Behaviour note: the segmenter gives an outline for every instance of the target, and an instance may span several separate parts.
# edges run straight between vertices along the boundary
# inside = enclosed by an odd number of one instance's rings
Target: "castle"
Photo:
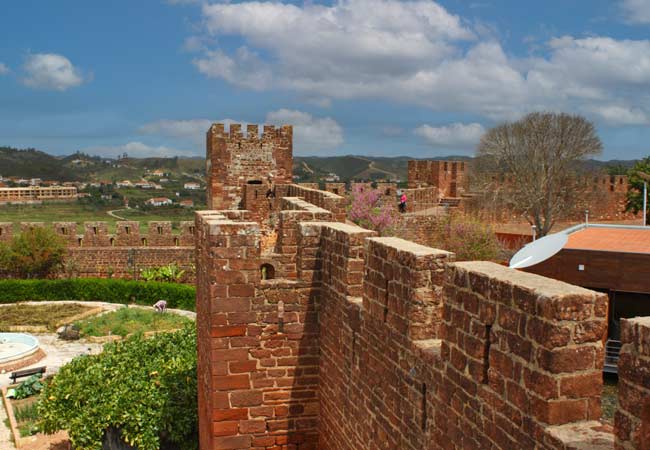
[[[619,369],[619,404],[613,428],[600,422],[604,336],[607,312],[606,295],[487,262],[455,262],[451,253],[392,237],[377,237],[374,232],[345,223],[345,200],[335,193],[291,184],[285,173],[291,159],[291,127],[265,130],[266,140],[260,144],[253,131],[244,139],[236,125],[227,136],[220,124],[207,131],[212,210],[196,213],[197,311],[200,443],[201,449],[314,449],[647,449],[650,437],[650,317],[624,321]],[[260,181],[274,196],[248,194],[249,181]],[[261,245],[268,228],[278,234],[272,247]],[[236,168],[232,175],[214,166]],[[254,145],[264,149],[253,157]]]

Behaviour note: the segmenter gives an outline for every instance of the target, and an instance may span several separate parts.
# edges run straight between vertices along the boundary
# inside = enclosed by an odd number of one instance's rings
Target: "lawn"
[[[64,323],[68,319],[94,309],[94,307],[72,303],[32,305],[24,304],[14,304],[0,307],[0,331],[9,331],[11,326],[45,327],[50,331],[55,331],[59,324]]]
[[[82,335],[87,336],[100,336],[117,335],[123,337],[130,334],[152,331],[162,331],[182,328],[186,324],[192,321],[188,318],[172,313],[158,313],[153,310],[134,307],[124,308],[85,320],[75,323],[79,328]]]

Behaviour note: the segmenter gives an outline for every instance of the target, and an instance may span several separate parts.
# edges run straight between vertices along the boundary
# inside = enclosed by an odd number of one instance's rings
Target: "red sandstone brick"
[[[212,412],[212,419],[217,422],[223,421],[244,420],[248,418],[248,409],[242,408],[237,409],[235,408],[228,409],[214,409]]]
[[[244,336],[246,332],[246,326],[213,326],[210,331],[211,336],[216,338],[220,337],[239,336]]]
[[[227,436],[225,437],[215,437],[213,440],[214,450],[233,450],[249,448],[251,444],[252,440],[252,436]]]
[[[566,348],[557,348],[552,351],[540,348],[537,354],[537,359],[539,366],[543,369],[553,373],[573,372],[581,370],[593,369],[595,361],[595,352],[593,347],[588,347]]]
[[[248,284],[233,284],[228,286],[228,295],[231,297],[253,297],[255,294],[255,289],[254,285]]]
[[[212,311],[215,312],[233,313],[236,312],[249,312],[251,309],[251,303],[250,299],[243,298],[230,298],[217,301],[213,301],[212,306]]]
[[[257,361],[253,360],[248,361],[233,361],[229,362],[229,368],[230,372],[234,374],[243,373],[254,372],[257,367]]]
[[[228,392],[212,392],[212,406],[217,409],[226,409],[230,407],[230,402],[228,399]]]
[[[586,400],[581,399],[579,400],[551,400],[547,401],[535,400],[532,404],[532,412],[543,422],[552,425],[557,425],[589,419],[588,404]]]
[[[214,422],[212,430],[214,436],[228,436],[237,435],[239,422],[235,421],[223,421],[221,422]]]
[[[560,384],[560,395],[570,398],[601,397],[600,396],[602,392],[603,378],[601,371],[594,371],[593,373],[576,375],[562,378]]]
[[[250,389],[250,380],[248,374],[238,375],[216,376],[213,377],[213,388],[220,390],[245,389]]]
[[[238,391],[230,393],[230,402],[233,407],[256,406],[262,405],[263,397],[262,391],[256,390],[249,390],[247,391]]]

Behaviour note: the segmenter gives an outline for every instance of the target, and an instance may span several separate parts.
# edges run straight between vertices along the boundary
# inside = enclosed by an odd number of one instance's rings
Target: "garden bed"
[[[40,333],[53,332],[60,326],[71,323],[102,312],[103,308],[85,305],[77,303],[66,302],[58,304],[38,304],[20,303],[0,306],[0,331],[19,332]]]
[[[93,342],[102,342],[120,339],[136,334],[141,333],[147,336],[163,332],[177,331],[192,320],[174,313],[160,313],[153,310],[139,307],[125,307],[82,321],[76,322],[82,336]]]
[[[41,393],[36,393],[28,397],[20,399],[7,398],[7,393],[8,389],[14,389],[19,387],[23,383],[18,383],[7,387],[2,387],[2,394],[7,415],[8,427],[10,430],[16,448],[50,448],[49,444],[67,439],[67,434],[65,431],[56,433],[55,435],[45,435],[39,427],[40,418],[37,407]]]

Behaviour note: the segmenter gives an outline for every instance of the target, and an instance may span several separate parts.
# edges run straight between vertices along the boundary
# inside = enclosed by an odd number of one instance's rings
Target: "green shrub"
[[[68,431],[73,447],[82,450],[101,450],[103,433],[110,428],[119,430],[124,441],[141,450],[156,450],[167,444],[175,444],[184,449],[197,448],[197,415],[196,330],[192,323],[179,332],[164,334],[147,340],[138,335],[119,343],[107,344],[102,354],[78,357],[63,367],[43,391],[38,408],[44,431],[50,433],[63,429]]]
[[[16,279],[0,280],[0,303],[13,303],[21,301],[53,301],[60,300],[101,301],[124,304],[134,303],[149,306],[161,299],[167,300],[167,307],[195,311],[195,288],[192,286],[173,283],[149,282],[115,279],[76,278],[77,279],[34,279],[26,280]]]
[[[66,249],[65,243],[53,230],[40,227],[32,227],[13,237],[9,244],[0,244],[0,270],[4,272],[20,278],[41,278],[46,277],[60,268]]]

